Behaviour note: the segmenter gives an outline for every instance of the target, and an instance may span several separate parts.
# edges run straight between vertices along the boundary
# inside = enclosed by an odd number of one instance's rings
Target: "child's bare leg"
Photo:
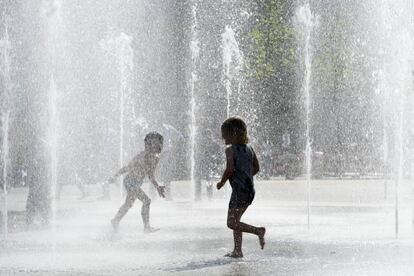
[[[243,256],[242,249],[242,238],[243,232],[237,230],[233,230],[234,242],[234,251],[235,255],[237,255],[241,257]],[[241,218],[241,217],[245,211],[246,209],[239,211],[236,218],[239,223]]]
[[[147,232],[153,232],[151,231],[156,229],[152,229],[149,222],[150,217],[149,212],[150,214],[150,208],[151,200],[140,187],[137,191],[137,198],[142,202],[141,213],[142,218],[144,226],[144,231]]]
[[[241,231],[237,229],[233,229],[234,245],[234,249],[232,253],[227,256],[234,257],[243,257],[242,248],[242,231]],[[247,209],[246,208],[242,209],[229,209],[228,216],[228,225],[231,229],[230,225],[233,226],[239,222],[240,222],[241,217],[245,211]],[[237,227],[232,227],[235,228]]]
[[[254,226],[241,222],[240,221],[241,217],[247,208],[236,208],[234,209],[229,209],[228,212],[228,216],[227,225],[230,229],[238,231],[245,232],[257,235],[258,228]]]
[[[125,200],[125,203],[121,206],[116,215],[111,221],[112,225],[116,230],[120,221],[126,214],[133,205],[137,197],[138,196],[134,193],[128,193]]]
[[[234,244],[234,249],[232,253],[233,256],[231,257],[243,257],[242,248],[242,238],[243,232],[235,230],[233,230]]]
[[[242,215],[243,215],[247,208],[236,208],[234,209],[229,209],[228,214],[227,226],[231,229],[237,233],[234,233],[235,242],[235,252],[242,252],[241,249],[242,240],[241,235],[236,232],[244,232],[254,234],[258,236],[261,247],[263,250],[264,244],[265,227],[257,227],[241,222],[240,221]],[[236,251],[236,249],[239,250],[241,251]]]

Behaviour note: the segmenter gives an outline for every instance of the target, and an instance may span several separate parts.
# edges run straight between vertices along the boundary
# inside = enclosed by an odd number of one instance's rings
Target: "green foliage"
[[[247,71],[249,76],[258,80],[262,80],[273,77],[282,71],[290,71],[296,63],[296,42],[294,30],[290,22],[289,9],[292,1],[282,0],[256,0],[257,9],[253,17],[256,19],[252,28],[248,35],[252,42],[252,52],[247,64]]]

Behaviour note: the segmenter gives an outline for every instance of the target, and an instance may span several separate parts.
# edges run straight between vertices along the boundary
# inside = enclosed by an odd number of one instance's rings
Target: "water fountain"
[[[7,240],[8,232],[8,197],[7,199],[8,191],[8,173],[9,155],[8,157],[9,151],[9,122],[10,112],[8,111],[2,115],[2,137],[3,141],[2,146],[2,154],[3,172],[2,176],[3,186],[3,197],[4,203],[2,212],[3,214],[3,234],[4,240]]]
[[[306,173],[305,173],[307,189],[307,220],[308,228],[310,227],[311,207],[311,185],[312,163],[312,150],[310,133],[311,129],[311,88],[312,66],[312,57],[311,38],[315,23],[315,18],[311,11],[309,2],[298,8],[296,15],[297,19],[300,24],[299,32],[301,36],[303,51],[303,55],[304,63],[302,91],[304,98],[306,130],[305,135],[306,139],[305,154],[305,163]]]
[[[197,130],[196,111],[197,113],[196,92],[195,86],[197,82],[197,73],[199,52],[200,50],[199,46],[197,13],[198,0],[191,0],[191,35],[190,48],[191,60],[189,81],[190,93],[190,119],[189,132],[190,140],[189,142],[190,148],[189,152],[190,156],[190,172],[191,186],[195,187],[196,183],[195,178],[195,162],[196,164],[195,156],[196,144]]]
[[[413,11],[409,1],[390,1],[384,0],[378,6],[380,17],[379,17],[382,33],[379,34],[382,45],[380,53],[380,58],[382,66],[378,78],[383,103],[384,121],[384,160],[386,164],[392,166],[390,169],[394,174],[393,178],[395,183],[394,200],[395,236],[399,237],[400,213],[399,209],[400,201],[400,190],[404,177],[404,165],[408,157],[406,152],[407,148],[407,131],[412,123],[411,119],[407,113],[409,106],[409,93],[412,89],[412,66],[411,62],[413,55],[412,31],[411,14]],[[389,150],[388,143],[393,143]],[[391,148],[392,152],[388,152]]]
[[[279,270],[303,273],[302,260],[318,260],[305,263],[308,274],[367,274],[385,267],[390,270],[399,265],[405,273],[414,267],[405,260],[412,258],[412,246],[388,239],[393,230],[401,236],[408,227],[403,193],[408,181],[403,178],[411,116],[410,109],[412,82],[412,43],[407,13],[409,0],[326,1],[199,1],[139,1],[90,0],[57,1],[43,0],[48,10],[43,16],[36,12],[41,5],[35,1],[9,5],[15,15],[24,11],[25,25],[18,16],[9,24],[11,38],[1,39],[1,47],[12,41],[13,49],[2,47],[1,72],[6,84],[13,83],[13,103],[1,107],[2,131],[3,194],[6,198],[2,209],[9,209],[9,225],[4,211],[5,242],[0,244],[0,273],[55,273],[132,274],[137,271],[146,275],[161,273],[258,274]],[[205,165],[203,157],[220,150],[220,140],[211,149],[208,144],[219,135],[219,124],[225,117],[239,115],[246,119],[257,153],[263,157],[265,153],[292,150],[295,160],[304,161],[304,173],[293,180],[285,180],[275,174],[268,179],[257,178],[257,197],[243,220],[268,227],[268,242],[262,255],[255,236],[246,235],[244,244],[245,262],[235,262],[221,257],[225,252],[224,244],[230,244],[231,231],[224,231],[228,199],[223,191],[211,201],[191,204],[198,176],[198,164]],[[180,143],[186,149],[167,161],[182,168],[181,176],[174,179],[173,201],[153,200],[151,221],[162,230],[153,235],[145,235],[137,231],[141,225],[135,214],[125,219],[118,233],[113,233],[108,221],[116,210],[114,203],[99,201],[101,183],[142,147],[142,134],[160,120],[181,130],[184,137]],[[52,237],[49,228],[24,231],[22,206],[27,189],[20,178],[21,169],[29,169],[29,174],[44,174],[43,162],[47,171],[47,180],[40,176],[36,189],[51,188],[53,197],[57,185],[62,182],[70,184],[78,180],[88,185],[89,198],[77,199],[75,188],[68,186],[59,204],[53,199]],[[347,169],[348,176],[321,174],[321,179],[315,178],[318,166],[316,151],[339,156],[344,152],[353,168],[368,166],[355,160],[373,148],[390,166],[395,191],[387,201],[382,199],[382,180]],[[286,48],[293,56],[280,61],[272,51],[285,53]],[[262,74],[248,71],[254,66],[268,70]],[[280,245],[292,258],[280,258]],[[350,148],[355,144],[368,150],[360,153]],[[10,56],[13,63],[11,74],[4,64],[10,63]],[[260,255],[261,261],[250,266],[250,261]],[[31,128],[18,128],[26,119]],[[397,251],[404,253],[393,259],[387,259]],[[305,218],[310,232],[303,234]],[[257,54],[264,55],[254,62],[250,59]],[[283,8],[271,4],[276,2],[288,5]],[[249,15],[242,20],[240,10]],[[278,40],[284,34],[293,38]],[[322,145],[328,140],[336,140],[328,145]],[[263,169],[270,158],[261,163]],[[214,158],[217,164],[224,159]],[[304,4],[294,10],[298,2]],[[266,149],[261,143],[269,143]]]
[[[118,36],[111,38],[105,41],[101,39],[100,44],[101,48],[108,54],[112,56],[116,61],[117,67],[119,74],[119,90],[118,94],[119,114],[119,161],[118,165],[121,169],[125,164],[125,133],[131,129],[131,127],[126,125],[126,122],[130,122],[136,119],[134,108],[130,103],[131,91],[130,83],[134,68],[133,60],[134,58],[134,54],[132,46],[132,37],[122,32]],[[123,194],[122,178],[119,179],[119,187],[121,195]]]
[[[243,64],[243,56],[239,48],[238,43],[235,37],[235,32],[231,27],[227,25],[222,35],[222,43],[223,75],[223,80],[226,93],[227,106],[226,107],[226,116],[227,118],[233,115],[238,115],[239,113],[238,107],[237,105],[240,101],[240,91],[242,82],[240,72],[242,68]],[[235,85],[237,88],[236,95],[232,95],[234,94],[233,88]],[[235,99],[236,104],[232,105],[232,98],[236,98]]]
[[[43,15],[45,18],[47,26],[47,30],[45,39],[46,45],[47,61],[49,73],[49,87],[47,95],[48,99],[47,107],[48,117],[46,139],[48,155],[49,155],[48,177],[51,199],[50,205],[51,211],[51,220],[53,249],[56,250],[56,222],[57,204],[56,199],[57,193],[59,162],[59,121],[60,117],[59,110],[59,91],[57,82],[60,78],[59,58],[62,54],[61,41],[61,33],[63,29],[63,24],[61,14],[61,2],[57,0],[52,1],[43,1]]]
[[[58,175],[58,119],[59,117],[57,105],[58,97],[58,92],[53,75],[50,80],[50,87],[48,93],[49,100],[48,105],[50,119],[49,117],[48,134],[48,142],[50,162],[50,168],[49,166],[50,174],[50,193],[52,196],[51,208],[52,212],[52,219],[51,217],[52,226],[55,230],[56,213],[57,209],[56,202],[56,198]]]
[[[2,209],[3,219],[3,236],[6,241],[8,233],[8,182],[7,175],[8,177],[9,151],[9,133],[10,103],[10,99],[12,91],[12,86],[10,73],[10,69],[11,63],[9,53],[11,49],[8,26],[7,16],[4,21],[4,33],[3,37],[0,41],[1,57],[0,66],[4,89],[3,95],[2,116],[2,121],[1,119],[2,127],[2,157],[3,171],[2,175],[3,189],[3,198],[4,204]]]

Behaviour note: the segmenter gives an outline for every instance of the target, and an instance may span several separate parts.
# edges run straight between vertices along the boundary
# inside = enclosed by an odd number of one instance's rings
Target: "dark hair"
[[[154,131],[147,134],[146,135],[144,139],[145,149],[147,150],[152,148],[156,145],[163,145],[164,138],[163,137],[160,133]]]
[[[247,144],[249,140],[247,134],[247,127],[245,123],[241,118],[235,117],[231,117],[224,121],[221,127],[221,130],[223,138],[228,138],[231,143],[234,144]]]

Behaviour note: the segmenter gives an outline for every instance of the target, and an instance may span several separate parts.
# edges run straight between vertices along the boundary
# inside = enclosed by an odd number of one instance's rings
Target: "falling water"
[[[0,67],[4,82],[4,91],[5,99],[4,103],[3,110],[8,110],[3,112],[2,119],[2,142],[3,140],[2,149],[3,177],[3,195],[4,199],[3,212],[3,231],[4,239],[7,240],[8,230],[8,195],[7,186],[8,182],[7,179],[9,158],[8,156],[9,152],[9,148],[8,144],[9,140],[8,136],[9,132],[10,102],[11,91],[12,87],[10,76],[10,61],[9,52],[11,48],[8,30],[7,20],[5,20],[4,26],[5,30],[3,39],[0,40],[1,60]]]
[[[58,93],[55,81],[53,75],[50,80],[50,84],[48,96],[49,98],[48,106],[50,119],[49,118],[48,137],[48,142],[50,158],[50,184],[52,199],[52,206],[51,204],[52,212],[52,225],[54,232],[56,225],[56,201],[55,199],[58,179],[57,175],[58,165],[58,150],[57,146],[58,140],[58,118],[57,101]]]
[[[384,179],[384,200],[387,200],[388,194],[388,177],[389,177],[388,173],[389,153],[388,155],[389,150],[388,145],[388,137],[387,124],[385,114],[383,114],[383,120],[382,124],[383,128],[383,148],[382,152],[383,164],[383,170],[382,168]],[[383,102],[383,112],[385,109],[386,101],[384,100]],[[384,99],[387,97],[384,94]]]
[[[190,87],[190,127],[189,125],[190,133],[190,174],[192,187],[195,187],[195,147],[197,131],[196,118],[196,111],[195,88],[195,84],[197,81],[197,64],[200,50],[197,29],[198,25],[197,18],[197,0],[193,0],[191,3],[191,14],[192,18],[191,33],[190,49],[191,53],[191,64],[190,81],[189,79]]]
[[[2,177],[3,181],[3,193],[4,197],[3,216],[3,223],[4,227],[3,229],[4,239],[6,240],[7,239],[8,231],[8,197],[7,199],[8,190],[7,192],[8,184],[7,177],[8,173],[8,169],[9,157],[8,158],[9,150],[9,136],[8,138],[9,130],[9,119],[10,113],[8,110],[2,117],[2,137],[3,141],[2,148],[2,153],[3,173]]]
[[[107,41],[101,41],[100,44],[102,49],[108,54],[112,55],[116,60],[119,73],[119,113],[119,168],[123,167],[125,162],[124,160],[125,152],[124,148],[125,138],[125,126],[127,113],[126,110],[127,100],[131,92],[130,89],[130,80],[134,68],[133,64],[134,54],[132,46],[132,37],[122,32],[117,37],[108,39]],[[123,192],[122,177],[121,176],[119,183],[121,196]]]
[[[52,239],[54,251],[56,248],[56,214],[57,210],[56,201],[56,194],[58,179],[58,144],[59,136],[58,132],[59,124],[58,99],[58,91],[57,82],[59,75],[59,58],[62,54],[59,48],[61,42],[60,37],[63,28],[63,24],[61,14],[61,2],[58,0],[53,1],[44,1],[43,3],[44,7],[43,14],[46,18],[47,26],[46,41],[48,58],[48,63],[50,67],[48,98],[48,112],[49,120],[47,126],[47,144],[49,156],[49,183],[51,198],[51,222],[53,239]]]
[[[11,47],[8,30],[8,27],[7,18],[4,22],[4,37],[0,40],[1,60],[0,65],[1,65],[0,69],[3,77],[5,90],[4,93],[6,97],[5,105],[8,105],[9,103],[12,86],[10,74],[10,65],[11,67],[9,53],[11,49]],[[5,106],[8,107],[10,106]]]
[[[312,155],[310,132],[311,99],[310,90],[312,71],[312,63],[311,40],[311,36],[314,26],[314,17],[312,14],[309,3],[308,3],[298,8],[296,16],[298,20],[301,25],[300,32],[304,41],[303,42],[304,74],[302,89],[305,101],[306,123],[306,145],[305,152],[306,172],[307,194],[307,217],[308,229],[310,226],[310,216],[311,208],[310,204],[311,200],[311,177],[312,165],[311,161]]]
[[[380,10],[380,19],[383,26],[381,35],[383,44],[382,56],[383,62],[383,69],[380,75],[379,81],[382,86],[383,92],[383,101],[389,108],[383,108],[388,121],[384,123],[384,132],[390,134],[384,137],[393,144],[394,152],[385,152],[386,158],[393,158],[394,164],[393,170],[395,174],[395,208],[394,212],[395,220],[395,234],[397,238],[399,234],[399,198],[400,188],[403,179],[405,158],[404,154],[405,142],[404,144],[406,124],[409,120],[406,113],[408,98],[408,92],[412,90],[412,66],[410,63],[413,57],[412,52],[413,48],[412,41],[412,35],[409,30],[410,22],[410,1],[404,0],[394,1],[384,0],[380,3],[374,3]]]
[[[406,119],[406,105],[408,97],[407,96],[408,92],[412,90],[412,82],[411,75],[412,69],[410,63],[412,49],[409,48],[411,38],[406,30],[403,30],[401,34],[401,41],[404,46],[399,48],[401,58],[400,62],[401,78],[401,87],[395,90],[398,98],[397,101],[397,106],[396,115],[398,119],[396,129],[396,136],[395,140],[397,152],[397,172],[395,184],[395,232],[397,238],[399,234],[399,188],[401,185],[403,180],[405,156],[404,156]]]
[[[232,85],[233,81],[238,81],[237,88],[237,96],[239,96],[241,84],[240,71],[243,65],[243,56],[240,50],[236,39],[234,30],[230,26],[226,26],[223,34],[222,35],[222,44],[223,74],[223,80],[226,92],[226,96],[227,102],[226,112],[227,118],[231,116],[230,112],[231,108],[231,100],[233,92]],[[238,109],[235,109],[236,114]]]

